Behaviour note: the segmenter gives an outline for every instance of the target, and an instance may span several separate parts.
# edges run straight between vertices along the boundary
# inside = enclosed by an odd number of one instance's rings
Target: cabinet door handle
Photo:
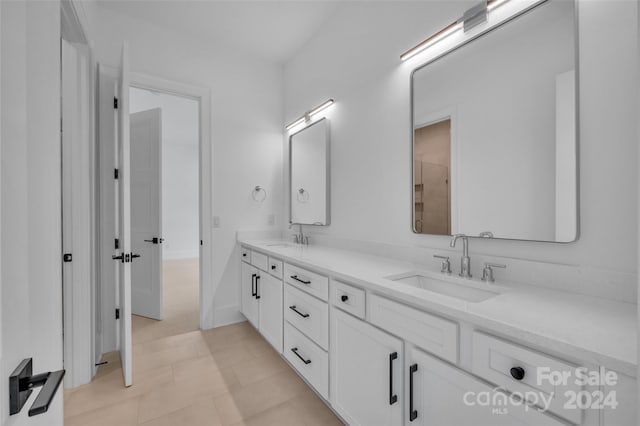
[[[291,278],[303,284],[307,285],[311,284],[311,281],[308,281],[300,279],[297,275],[292,275]]]
[[[261,276],[260,275],[256,275],[256,294],[255,296],[256,300],[259,300],[261,297],[259,293],[259,281],[261,278]]]
[[[256,295],[256,280],[257,274],[252,274],[252,296],[255,297]]]
[[[291,351],[301,360],[307,365],[311,363],[311,361],[310,359],[306,359],[299,354],[298,352],[298,348],[296,347],[294,348],[292,348]]]
[[[398,352],[394,352],[389,355],[389,405],[392,405],[397,402],[397,395],[394,394],[393,389],[393,361],[397,359],[398,357]]]
[[[414,374],[418,369],[418,364],[414,364],[410,366],[409,383],[410,381],[409,388],[410,392],[409,397],[409,418],[412,423],[418,416],[418,411],[414,409]]]
[[[306,318],[310,317],[310,314],[306,313],[301,313],[303,312],[298,311],[295,305],[293,305],[288,308],[292,310],[295,312],[299,315],[304,318]]]

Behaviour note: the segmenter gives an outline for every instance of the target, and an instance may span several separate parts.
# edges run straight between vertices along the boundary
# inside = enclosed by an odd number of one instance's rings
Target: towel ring
[[[308,202],[310,196],[309,191],[305,190],[304,188],[300,188],[297,192],[298,192],[296,196],[298,201],[302,203],[304,203]]]
[[[260,203],[266,200],[267,196],[267,192],[266,191],[263,187],[258,185],[259,186],[255,186],[254,190],[252,191],[252,195],[251,195],[253,200]]]

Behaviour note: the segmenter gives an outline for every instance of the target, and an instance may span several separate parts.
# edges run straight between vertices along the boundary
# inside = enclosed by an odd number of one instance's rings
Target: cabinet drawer
[[[269,256],[268,268],[268,272],[272,275],[280,279],[282,279],[283,275],[283,262],[280,260],[270,257]]]
[[[243,246],[241,248],[241,260],[248,263],[251,263],[251,251],[250,249]]]
[[[458,359],[458,324],[432,315],[397,302],[375,295],[371,295],[369,301],[370,322],[402,338],[443,359],[455,364]]]
[[[365,315],[365,291],[361,289],[343,283],[338,281],[332,281],[330,286],[331,300],[333,305],[359,318],[364,319]]]
[[[251,264],[256,267],[264,271],[268,271],[268,259],[267,255],[252,250],[251,255]]]
[[[577,366],[537,352],[519,345],[496,338],[480,332],[473,332],[472,369],[473,373],[511,392],[539,392],[545,394],[546,399],[552,396],[549,411],[576,424],[582,423],[583,410],[575,409],[566,409],[562,406],[568,401],[564,395],[566,391],[580,392],[583,388],[575,383]],[[538,380],[538,374],[543,372],[541,368],[554,373],[566,374],[568,378],[566,385],[562,384],[554,386],[549,380]],[[517,374],[523,374],[522,378]]]
[[[285,285],[284,308],[284,316],[287,321],[324,349],[328,349],[328,307],[327,303],[321,301],[289,285]]]
[[[292,285],[305,291],[325,301],[328,301],[328,278],[326,277],[299,267],[289,264],[285,264],[284,270],[285,274],[285,280]]]
[[[329,365],[328,354],[305,336],[289,324],[285,322],[284,331],[284,356],[307,381],[310,385],[314,387],[322,397],[328,400]]]

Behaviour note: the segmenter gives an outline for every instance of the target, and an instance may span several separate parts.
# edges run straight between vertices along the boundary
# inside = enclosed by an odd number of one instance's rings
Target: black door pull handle
[[[291,351],[301,360],[307,365],[311,363],[311,361],[310,359],[306,359],[299,354],[298,352],[298,348],[296,347],[294,348],[292,348]]]
[[[150,240],[146,239],[143,241],[148,242],[155,244],[159,244],[163,242],[165,240],[162,238],[154,237]]]
[[[289,306],[289,309],[293,310],[295,312],[299,315],[304,318],[307,318],[311,315],[307,313],[303,313],[299,311],[298,311],[295,305],[291,305],[293,306]]]
[[[138,254],[131,253],[131,259],[138,258],[142,257],[140,256],[142,255]]]
[[[409,417],[411,423],[418,417],[418,411],[414,409],[414,373],[418,371],[418,364],[414,364],[410,366],[409,385]]]
[[[14,415],[19,413],[33,391],[33,388],[42,386],[42,389],[36,398],[28,413],[29,417],[45,413],[48,409],[62,381],[66,370],[62,370],[35,375],[32,374],[32,359],[28,358],[23,360],[10,376],[9,381],[10,415]]]
[[[293,275],[289,277],[297,281],[306,285],[312,284],[311,283],[311,281],[299,279],[297,275]]]
[[[259,300],[261,297],[259,293],[259,281],[261,277],[262,276],[258,275],[256,277],[256,294],[255,296],[256,300]]]
[[[389,355],[389,405],[392,405],[397,402],[398,397],[394,394],[393,389],[393,361],[397,359],[398,357],[398,352],[394,352]]]
[[[257,274],[252,274],[252,294],[251,294],[254,298],[256,295],[256,288],[255,290],[256,284],[256,280]]]
[[[112,256],[113,261],[114,260],[119,260],[123,262],[124,262],[124,254],[119,254],[121,255],[115,256],[116,255]]]

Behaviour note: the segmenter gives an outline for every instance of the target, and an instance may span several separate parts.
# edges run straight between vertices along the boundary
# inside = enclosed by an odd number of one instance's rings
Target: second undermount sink
[[[492,291],[487,288],[477,288],[481,285],[473,282],[466,283],[458,282],[457,277],[451,277],[441,280],[424,273],[414,271],[385,278],[393,281],[403,283],[411,286],[469,302],[475,303],[484,301],[498,295],[499,291]]]

